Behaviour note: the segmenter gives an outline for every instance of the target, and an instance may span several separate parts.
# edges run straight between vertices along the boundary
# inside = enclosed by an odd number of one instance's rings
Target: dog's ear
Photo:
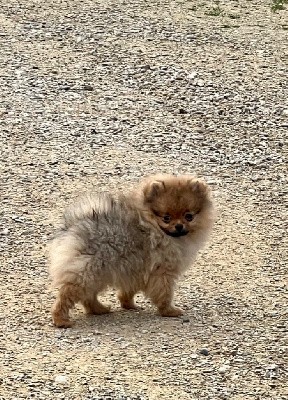
[[[194,179],[196,178],[189,180],[189,185],[193,193],[197,194],[199,196],[204,196],[208,194],[209,193],[209,189],[208,186],[205,181],[204,181],[200,179]]]
[[[165,185],[163,181],[152,181],[154,182],[149,182],[143,189],[143,191],[145,202],[150,203],[165,189]]]

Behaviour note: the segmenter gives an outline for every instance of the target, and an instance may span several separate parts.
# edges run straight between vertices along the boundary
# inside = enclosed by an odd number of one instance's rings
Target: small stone
[[[187,114],[188,112],[188,111],[182,108],[179,109],[179,114]]]
[[[23,222],[24,222],[22,217],[16,216],[18,215],[13,215],[12,218],[13,221],[22,223]]]
[[[188,317],[183,317],[182,320],[183,323],[187,323],[191,321],[190,320]]]
[[[204,348],[200,350],[200,354],[205,355],[203,356],[208,356],[209,355],[209,351],[206,349]]]
[[[145,71],[144,72],[150,69],[150,65],[146,64],[148,65],[143,65],[140,67],[141,71]]]
[[[123,337],[119,337],[115,339],[115,342],[125,342],[125,339]]]
[[[188,80],[189,79],[193,79],[197,76],[197,72],[196,71],[192,71],[191,73],[187,75]]]
[[[83,90],[89,91],[93,91],[94,90],[93,86],[89,85],[84,85],[83,88]]]
[[[4,228],[2,232],[0,232],[4,235],[8,235],[9,233],[9,229],[8,228]]]
[[[225,365],[223,365],[219,367],[218,371],[220,374],[224,374],[229,370],[229,366]]]
[[[276,379],[278,374],[278,366],[275,364],[271,364],[266,367],[266,370],[265,377],[271,379]]]
[[[69,85],[62,85],[58,88],[61,90],[67,91],[71,89],[71,86]]]
[[[270,364],[272,365],[269,365],[265,368],[268,370],[277,370],[278,368],[279,367],[275,364]]]
[[[64,384],[68,383],[67,382],[67,377],[64,375],[57,375],[55,378],[55,383]]]
[[[197,85],[201,87],[204,86],[204,80],[200,79],[197,81]]]

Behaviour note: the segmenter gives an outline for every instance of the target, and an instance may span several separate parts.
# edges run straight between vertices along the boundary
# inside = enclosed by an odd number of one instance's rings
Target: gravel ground
[[[0,399],[177,399],[288,400],[287,331],[287,194],[288,62],[287,10],[272,14],[269,1],[200,1],[134,0],[8,1],[0,0],[0,28],[1,102],[0,107],[1,163],[0,255],[1,259],[0,344]],[[187,310],[184,319],[167,319],[158,317],[148,302],[139,296],[138,302],[145,307],[142,312],[127,312],[120,310],[113,293],[108,293],[104,300],[113,304],[114,314],[87,318],[79,307],[74,312],[76,326],[68,330],[57,330],[51,325],[50,310],[55,294],[50,291],[45,256],[45,245],[53,233],[64,205],[78,194],[94,187],[114,190],[131,186],[142,174],[161,172],[195,172],[209,181],[213,189],[219,215],[211,241],[181,282],[176,301]]]

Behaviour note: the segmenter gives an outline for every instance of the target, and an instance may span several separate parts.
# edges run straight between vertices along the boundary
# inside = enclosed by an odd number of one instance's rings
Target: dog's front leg
[[[151,299],[158,309],[160,315],[167,317],[177,317],[183,315],[183,310],[179,308],[174,306],[173,302],[174,292],[176,284],[176,277],[172,274],[170,274],[164,270],[166,269],[160,266],[150,277],[145,290],[145,295]]]

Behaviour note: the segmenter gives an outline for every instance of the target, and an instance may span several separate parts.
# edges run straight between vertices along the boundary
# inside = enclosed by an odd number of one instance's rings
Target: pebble
[[[186,109],[182,108],[179,109],[179,114],[187,114],[188,112]]]
[[[277,370],[278,368],[279,367],[275,364],[271,364],[267,366],[266,369],[269,370]]]
[[[4,235],[8,235],[9,233],[9,229],[8,228],[4,228],[2,232],[0,232]]]
[[[220,374],[224,374],[229,370],[229,366],[225,365],[223,365],[219,367],[218,371]]]
[[[205,355],[203,356],[208,356],[209,355],[209,351],[205,348],[204,348],[200,350],[200,354]]]
[[[271,379],[276,379],[278,375],[278,373],[279,367],[275,364],[271,364],[266,367],[265,377]]]
[[[65,375],[57,375],[54,380],[56,382],[54,383],[61,384],[66,384],[68,379],[67,380],[67,376]]]
[[[94,90],[93,86],[89,85],[84,85],[83,88],[83,90],[89,91],[93,91]]]
[[[195,71],[191,71],[193,72],[189,72],[191,73],[187,75],[188,80],[189,79],[193,79],[197,76],[197,72]]]

